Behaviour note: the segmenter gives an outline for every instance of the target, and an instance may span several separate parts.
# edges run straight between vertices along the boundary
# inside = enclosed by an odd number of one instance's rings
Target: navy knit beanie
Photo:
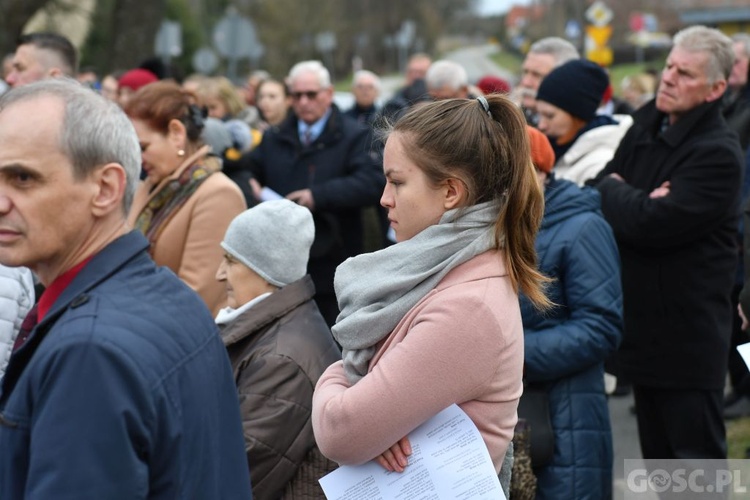
[[[554,69],[543,80],[538,90],[536,99],[549,103],[586,122],[593,119],[600,104],[605,90],[609,84],[609,78],[605,71],[598,65],[588,60],[579,59],[570,61]]]

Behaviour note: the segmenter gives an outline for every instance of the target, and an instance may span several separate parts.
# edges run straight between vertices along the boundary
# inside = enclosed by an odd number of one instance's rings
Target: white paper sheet
[[[746,343],[735,347],[750,370],[750,343]]]
[[[282,196],[268,187],[262,187],[260,194],[260,201],[269,201],[274,200],[283,199],[283,196]]]
[[[409,458],[409,464],[403,473],[385,471],[382,466],[372,461],[359,466],[343,466],[319,480],[328,500],[485,500],[506,500],[486,446],[477,428],[468,416],[456,405],[452,405],[423,424],[409,435],[413,453]]]

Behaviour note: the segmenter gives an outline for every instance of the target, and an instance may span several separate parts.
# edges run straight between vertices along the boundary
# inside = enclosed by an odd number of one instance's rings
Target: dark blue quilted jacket
[[[149,242],[135,230],[115,240],[92,258],[63,292],[26,342],[11,358],[3,383],[0,407],[0,496],[4,500],[27,498],[84,499],[208,499],[247,500],[252,499],[236,390],[226,351],[211,315],[199,297],[168,269],[156,267],[146,252]]]
[[[551,418],[555,436],[555,452],[552,464],[537,472],[538,480],[537,499],[583,499],[600,500],[610,498],[612,485],[612,442],[608,409],[603,383],[603,361],[619,344],[622,328],[622,298],[619,257],[613,233],[599,211],[600,201],[598,192],[589,188],[581,189],[571,182],[551,178],[545,190],[545,215],[536,243],[540,270],[555,280],[548,290],[550,299],[559,306],[543,314],[536,311],[525,297],[520,298],[525,335],[525,378],[527,382],[541,384],[549,393]]]

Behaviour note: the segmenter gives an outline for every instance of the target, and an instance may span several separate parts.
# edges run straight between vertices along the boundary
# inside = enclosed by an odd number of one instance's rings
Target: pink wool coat
[[[245,200],[239,187],[221,172],[216,172],[209,176],[177,211],[152,245],[151,254],[156,264],[168,267],[189,286],[198,293],[215,316],[221,308],[226,306],[226,285],[217,281],[215,277],[224,253],[220,243],[231,220],[246,208]],[[155,186],[147,178],[137,189],[127,222],[133,225],[150,200],[171,181],[178,178],[183,171],[200,159],[201,154],[189,158],[172,174]]]
[[[312,420],[316,442],[324,455],[341,464],[359,464],[373,459],[435,414],[454,403],[458,404],[474,422],[484,439],[497,471],[499,471],[517,420],[517,404],[522,391],[522,376],[524,357],[523,334],[518,298],[510,283],[501,253],[490,250],[451,270],[437,286],[409,311],[392,333],[379,344],[366,376],[353,386],[348,383],[341,361],[331,365],[320,378],[314,392]]]

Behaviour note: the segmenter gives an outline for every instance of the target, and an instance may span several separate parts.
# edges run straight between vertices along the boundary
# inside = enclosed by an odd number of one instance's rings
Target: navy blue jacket
[[[166,268],[157,268],[146,252],[148,243],[140,233],[132,232],[115,240],[93,257],[60,296],[24,346],[12,356],[3,382],[0,408],[0,498],[5,500],[28,499],[251,499],[249,474],[245,457],[237,395],[228,358],[210,314],[199,297]]]
[[[558,306],[548,312],[539,314],[525,297],[520,298],[525,337],[525,382],[540,385],[549,393],[551,419],[555,437],[555,451],[552,464],[538,471],[537,499],[584,499],[599,500],[611,497],[612,475],[612,442],[608,410],[603,381],[603,361],[618,347],[622,329],[622,297],[618,251],[612,231],[599,211],[599,194],[591,188],[580,189],[572,182],[551,178],[545,189],[545,215],[536,242],[540,271],[554,279],[548,290],[549,297]]]

